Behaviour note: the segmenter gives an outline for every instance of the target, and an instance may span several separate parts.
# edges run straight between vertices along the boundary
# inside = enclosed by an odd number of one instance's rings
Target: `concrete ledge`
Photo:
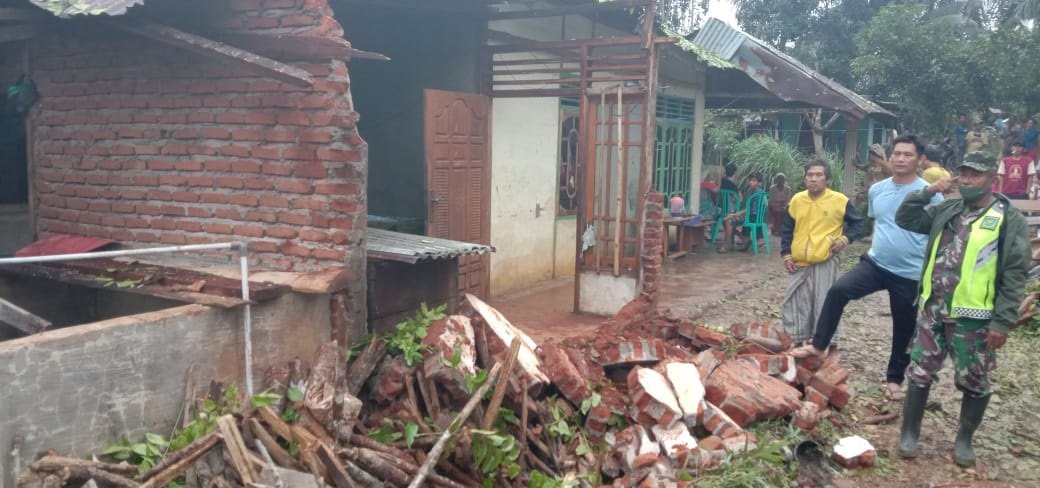
[[[0,399],[0,450],[5,453],[0,462],[0,486],[13,486],[16,475],[10,453],[15,436],[23,439],[18,453],[23,467],[48,447],[74,456],[99,451],[106,443],[125,435],[135,438],[148,431],[166,435],[176,420],[185,394],[185,372],[194,364],[194,382],[201,390],[212,380],[238,383],[244,396],[244,364],[241,308],[229,310],[199,305],[189,305],[59,329],[0,343],[0,377],[4,383]],[[253,307],[254,380],[256,389],[261,391],[265,371],[272,365],[283,365],[295,356],[307,357],[331,337],[329,296],[293,293]]]

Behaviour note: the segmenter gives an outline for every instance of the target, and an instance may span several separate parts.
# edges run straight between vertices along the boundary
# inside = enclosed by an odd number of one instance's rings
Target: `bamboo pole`
[[[436,465],[448,442],[481,402],[484,395],[496,381],[502,367],[502,363],[496,363],[491,369],[485,382],[474,393],[458,415],[440,437],[415,476],[407,488],[419,488],[432,469]]]

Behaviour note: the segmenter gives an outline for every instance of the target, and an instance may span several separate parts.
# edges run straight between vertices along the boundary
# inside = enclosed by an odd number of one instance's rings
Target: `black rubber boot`
[[[963,396],[960,415],[960,424],[956,438],[953,457],[956,464],[963,467],[974,467],[976,458],[972,445],[973,435],[981,423],[991,395],[980,396],[965,392]]]
[[[917,444],[930,388],[917,385],[909,380],[903,408],[903,421],[901,429],[900,443],[898,449],[899,456],[906,458],[915,458],[918,454]]]

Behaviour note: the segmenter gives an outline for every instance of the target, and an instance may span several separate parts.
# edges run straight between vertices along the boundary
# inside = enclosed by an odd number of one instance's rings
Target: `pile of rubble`
[[[758,441],[745,429],[751,422],[790,417],[797,427],[811,432],[832,407],[842,408],[849,400],[848,373],[836,355],[799,360],[783,354],[792,344],[784,333],[764,322],[718,330],[664,316],[646,300],[635,300],[592,335],[539,346],[497,311],[475,297],[466,296],[458,313],[429,324],[421,359],[409,366],[402,355],[387,355],[387,344],[377,338],[348,363],[334,342],[320,348],[309,372],[299,361],[268,374],[266,387],[283,397],[278,403],[219,418],[218,429],[166,458],[143,475],[134,477],[125,466],[50,456],[37,460],[22,476],[19,487],[61,486],[54,481],[85,483],[92,478],[102,486],[161,486],[185,475],[192,486],[489,486],[528,485],[528,479],[537,476],[619,486],[655,486],[719,467],[729,453],[752,450]],[[291,402],[288,391],[304,392]]]

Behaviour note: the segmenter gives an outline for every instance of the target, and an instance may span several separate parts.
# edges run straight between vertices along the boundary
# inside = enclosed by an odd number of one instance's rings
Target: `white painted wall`
[[[553,278],[556,192],[559,134],[559,102],[557,98],[528,98],[524,99],[495,99],[492,104],[491,241],[496,250],[491,256],[491,292],[492,296],[523,288]],[[573,262],[574,237],[571,233],[569,247]],[[541,207],[540,213],[536,213],[536,205]]]

